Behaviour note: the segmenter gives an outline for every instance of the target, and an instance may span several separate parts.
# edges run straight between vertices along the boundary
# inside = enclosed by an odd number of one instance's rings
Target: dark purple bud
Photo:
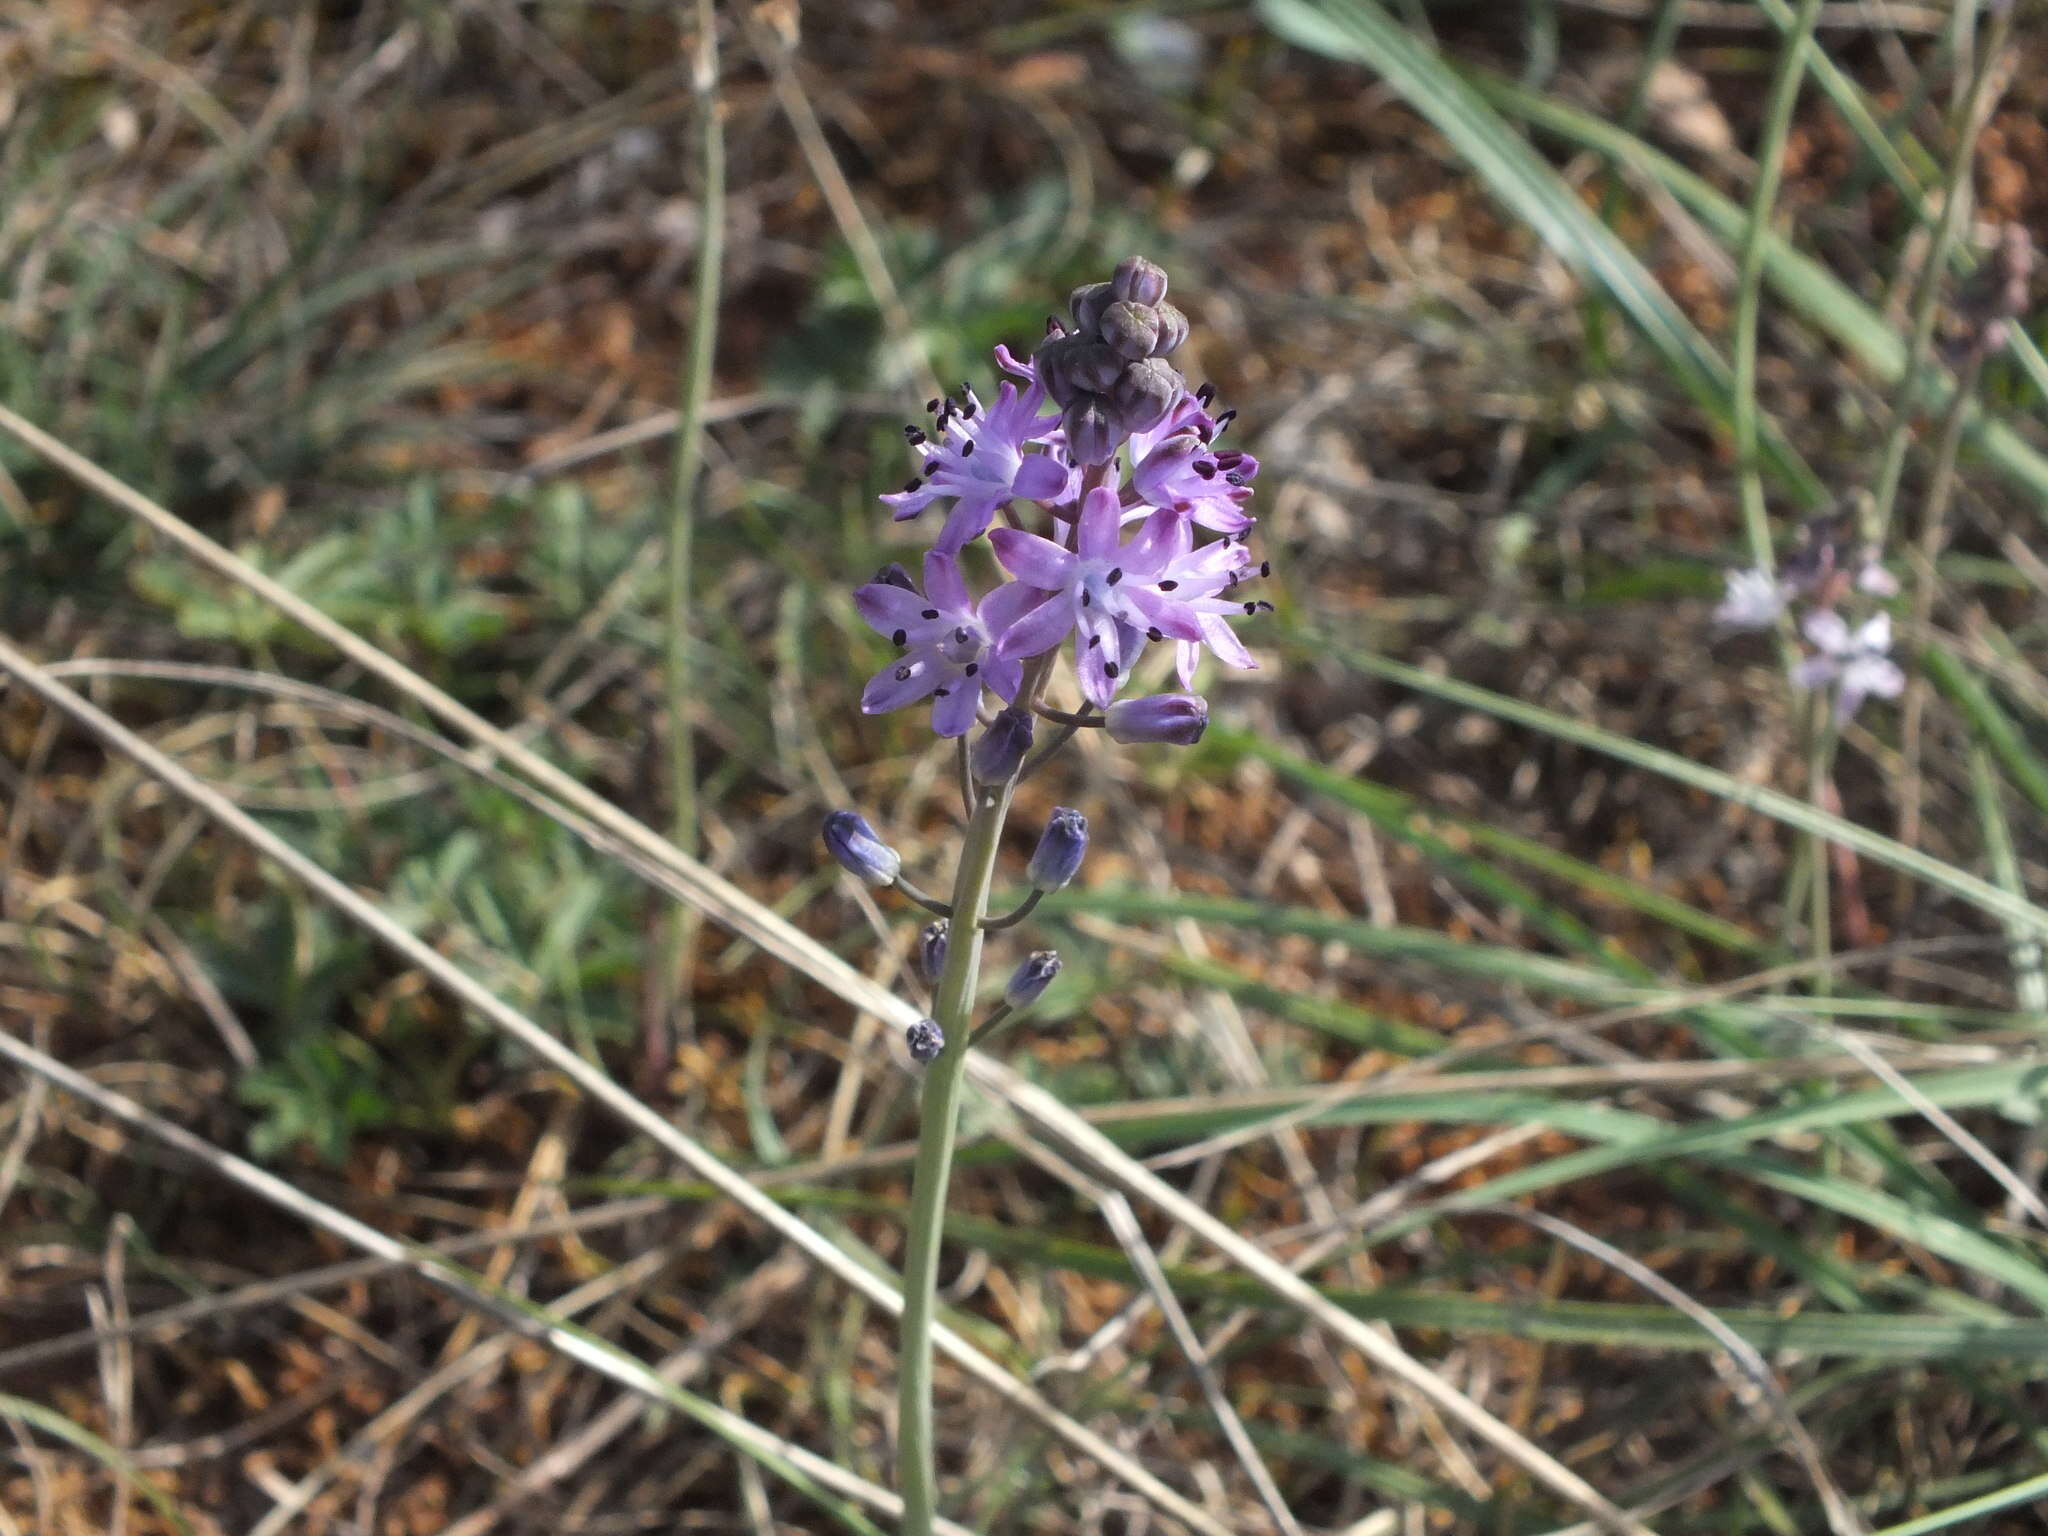
[[[1032,745],[1034,730],[1032,715],[1026,710],[1013,707],[1001,710],[976,742],[969,756],[970,773],[979,784],[1000,784],[1014,776]]]
[[[1110,284],[1100,282],[1075,288],[1070,298],[1070,308],[1076,322],[1078,334],[1084,337],[1096,336],[1103,309],[1117,297]]]
[[[918,949],[918,959],[921,973],[928,984],[937,986],[945,963],[949,941],[950,925],[948,919],[940,918],[928,924],[921,930]]]
[[[938,1025],[932,1019],[922,1019],[908,1027],[905,1037],[906,1046],[912,1059],[921,1065],[928,1065],[939,1057],[945,1047],[945,1037]]]
[[[1161,267],[1141,256],[1132,256],[1119,263],[1112,278],[1111,286],[1116,298],[1146,305],[1156,305],[1164,299],[1168,285],[1167,275]]]
[[[1105,724],[1110,739],[1125,744],[1161,743],[1187,746],[1198,742],[1206,729],[1209,713],[1207,701],[1197,694],[1167,694],[1113,701],[1106,713]]]
[[[904,566],[896,562],[892,562],[879,570],[872,579],[874,584],[893,586],[908,591],[917,592],[916,585]]]
[[[1124,358],[1135,361],[1152,355],[1159,332],[1159,321],[1156,311],[1147,306],[1119,300],[1104,311],[1100,329],[1103,342]]]
[[[1027,877],[1035,887],[1050,892],[1063,888],[1077,873],[1085,856],[1088,840],[1088,823],[1082,812],[1069,808],[1057,808],[1049,820],[1027,867]]]
[[[1060,336],[1047,339],[1031,356],[1039,379],[1052,399],[1063,406],[1082,390],[1075,378],[1072,365],[1073,350],[1082,343],[1072,337]]]
[[[1165,418],[1184,393],[1185,381],[1177,370],[1160,358],[1152,358],[1127,365],[1110,398],[1119,421],[1127,432],[1137,433],[1149,431]]]
[[[1071,377],[1082,390],[1094,393],[1106,393],[1113,388],[1125,369],[1127,361],[1112,348],[1102,342],[1084,341],[1075,343],[1065,362]]]
[[[1062,964],[1055,951],[1045,950],[1032,953],[1018,965],[1006,985],[1003,999],[1011,1008],[1021,1010],[1036,1000],[1059,973]]]
[[[1105,463],[1111,458],[1124,435],[1112,418],[1101,395],[1083,393],[1074,397],[1063,413],[1062,424],[1069,450],[1075,462],[1085,466]]]
[[[1189,323],[1183,312],[1173,305],[1161,303],[1153,310],[1157,320],[1157,334],[1150,353],[1154,357],[1166,357],[1186,341],[1189,331]]]
[[[829,851],[843,867],[870,885],[884,888],[894,883],[901,869],[901,857],[880,839],[868,822],[853,810],[839,810],[830,814],[824,822],[823,835]]]

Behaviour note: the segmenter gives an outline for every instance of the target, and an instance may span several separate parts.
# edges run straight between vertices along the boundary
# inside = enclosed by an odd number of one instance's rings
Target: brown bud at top
[[[1066,355],[1065,362],[1072,378],[1080,389],[1095,393],[1107,393],[1114,385],[1125,368],[1125,360],[1109,346],[1099,342],[1077,342],[1071,352]]]
[[[1070,298],[1070,308],[1076,322],[1078,334],[1085,338],[1093,338],[1097,333],[1103,310],[1119,296],[1113,292],[1111,283],[1098,282],[1075,288]]]
[[[1118,300],[1103,311],[1100,326],[1102,341],[1127,360],[1136,361],[1152,355],[1159,333],[1158,313],[1149,306]]]
[[[1116,298],[1146,305],[1156,305],[1164,299],[1168,284],[1167,276],[1162,268],[1143,257],[1132,255],[1117,265],[1111,284]]]
[[[1173,305],[1161,303],[1154,310],[1158,325],[1157,333],[1150,355],[1156,357],[1167,357],[1186,340],[1189,333],[1189,323],[1183,312]]]
[[[1111,396],[1118,418],[1127,432],[1136,433],[1149,431],[1163,420],[1185,391],[1185,379],[1163,359],[1152,358],[1130,364],[1118,380]]]

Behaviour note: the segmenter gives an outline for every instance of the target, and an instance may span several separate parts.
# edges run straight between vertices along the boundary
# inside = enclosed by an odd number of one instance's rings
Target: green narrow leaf
[[[1626,245],[1589,210],[1559,175],[1431,46],[1399,25],[1373,0],[1259,0],[1260,15],[1276,34],[1305,49],[1370,67],[1438,129],[1496,197],[1574,271],[1604,289],[1629,317],[1686,392],[1725,429],[1733,418],[1729,367]],[[1766,428],[1762,456],[1795,500],[1811,509],[1827,500],[1825,488],[1775,428]]]
[[[14,1417],[57,1439],[63,1440],[104,1464],[144,1496],[160,1516],[184,1536],[193,1536],[193,1529],[167,1494],[153,1484],[125,1453],[95,1433],[39,1403],[10,1394],[0,1393],[0,1417]]]

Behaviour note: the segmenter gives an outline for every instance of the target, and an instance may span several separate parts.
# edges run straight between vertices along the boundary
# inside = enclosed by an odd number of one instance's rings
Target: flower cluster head
[[[866,685],[861,708],[875,714],[929,699],[936,733],[957,738],[989,718],[984,692],[1004,706],[973,761],[977,782],[999,781],[1021,764],[1045,668],[1024,665],[1072,640],[1075,671],[1095,725],[1114,709],[1111,734],[1120,741],[1190,743],[1200,737],[1208,706],[1185,690],[1138,709],[1117,704],[1147,647],[1170,644],[1180,688],[1189,690],[1204,651],[1235,668],[1255,666],[1231,622],[1271,606],[1240,591],[1246,580],[1271,573],[1247,548],[1256,458],[1217,445],[1235,413],[1212,414],[1213,391],[1192,391],[1168,359],[1188,337],[1188,319],[1166,299],[1166,273],[1135,255],[1120,264],[1111,279],[1074,290],[1068,322],[1055,318],[1027,361],[998,346],[996,363],[1014,377],[988,406],[966,385],[959,397],[928,402],[929,426],[905,428],[921,468],[902,490],[882,497],[899,521],[949,503],[919,580],[894,564],[856,592],[857,610],[901,654]],[[999,582],[977,597],[963,568],[984,538]]]
[[[1897,596],[1898,580],[1881,564],[1875,546],[1855,540],[1845,515],[1828,515],[1805,524],[1777,574],[1758,568],[1728,572],[1724,599],[1714,611],[1715,622],[1726,630],[1771,628],[1789,613],[1798,618],[1799,631],[1815,650],[1793,668],[1792,681],[1801,688],[1836,687],[1836,717],[1845,722],[1868,696],[1894,697],[1903,689],[1904,676],[1889,657],[1893,631],[1889,614],[1879,610],[1853,629],[1836,609],[1855,595],[1874,600]]]

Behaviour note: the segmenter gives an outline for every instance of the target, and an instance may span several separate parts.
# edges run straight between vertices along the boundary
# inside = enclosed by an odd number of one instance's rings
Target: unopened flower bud
[[[917,587],[904,566],[898,562],[890,562],[878,571],[872,579],[872,584],[891,586],[916,593]]]
[[[1125,370],[1127,360],[1109,346],[1099,341],[1082,341],[1075,343],[1064,359],[1068,373],[1080,389],[1093,393],[1106,393],[1113,388]]]
[[[974,745],[969,758],[970,773],[979,784],[999,784],[1008,780],[1016,773],[1032,745],[1034,730],[1031,714],[1027,710],[1013,707],[1001,710]]]
[[[1070,308],[1076,322],[1078,335],[1090,338],[1096,336],[1103,311],[1117,297],[1110,283],[1100,282],[1076,287],[1070,298]]]
[[[1189,333],[1189,323],[1184,313],[1174,305],[1162,303],[1154,307],[1158,329],[1150,354],[1154,357],[1166,357],[1186,341]]]
[[[1112,419],[1101,396],[1089,393],[1075,395],[1063,413],[1062,426],[1070,453],[1075,463],[1085,466],[1101,464],[1109,460],[1124,435]]]
[[[1162,359],[1156,357],[1129,364],[1115,384],[1111,399],[1119,421],[1128,433],[1148,432],[1163,420],[1185,392],[1185,381],[1181,374]]]
[[[1135,361],[1152,355],[1159,332],[1159,318],[1151,307],[1120,300],[1106,308],[1103,314],[1100,329],[1103,342],[1124,358]]]
[[[900,871],[901,860],[897,852],[882,841],[865,818],[850,810],[839,810],[830,814],[824,822],[823,835],[829,851],[843,867],[870,885],[884,887],[894,883]]]
[[[1105,726],[1110,739],[1125,744],[1161,743],[1190,746],[1199,741],[1208,724],[1209,710],[1207,700],[1195,694],[1167,694],[1114,701],[1106,711]]]
[[[1057,807],[1049,820],[1027,867],[1027,877],[1036,888],[1050,892],[1059,890],[1071,881],[1081,866],[1087,850],[1088,826],[1085,816],[1076,809]]]
[[[934,986],[938,985],[945,963],[949,941],[950,925],[948,919],[938,918],[921,929],[918,948],[919,968],[926,982]]]
[[[906,1029],[905,1044],[912,1059],[921,1065],[928,1065],[939,1057],[945,1047],[945,1037],[939,1026],[932,1019],[921,1019]]]
[[[1059,973],[1062,963],[1055,951],[1045,950],[1031,953],[1014,971],[1005,988],[1004,1001],[1013,1009],[1021,1010],[1036,1000]]]
[[[1167,273],[1156,264],[1141,256],[1130,256],[1120,263],[1115,270],[1111,285],[1116,298],[1147,305],[1156,305],[1164,298],[1168,284]]]
[[[1063,407],[1082,391],[1073,373],[1072,360],[1075,349],[1082,344],[1075,338],[1063,335],[1050,338],[1038,347],[1031,359],[1039,380],[1050,397]]]

